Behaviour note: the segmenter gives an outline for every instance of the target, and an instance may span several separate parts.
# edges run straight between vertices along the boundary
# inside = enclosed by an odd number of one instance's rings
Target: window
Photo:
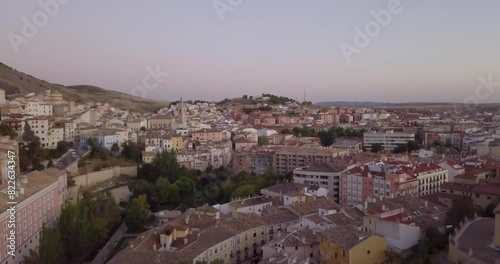
[[[370,250],[367,250],[367,254],[370,254]]]
[[[344,258],[346,254],[345,250],[342,250],[342,255]]]
[[[298,246],[295,246],[295,250],[298,250]]]

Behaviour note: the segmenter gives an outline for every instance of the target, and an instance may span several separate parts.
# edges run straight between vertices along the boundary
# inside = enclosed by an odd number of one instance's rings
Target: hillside
[[[4,64],[0,63],[0,88],[5,90],[7,96],[17,94],[25,95],[29,93],[43,93],[48,89],[55,91],[59,91],[63,96],[65,100],[85,103],[90,101],[101,102],[106,102],[115,107],[123,109],[129,109],[136,112],[152,112],[157,109],[168,106],[169,102],[142,98],[120,92],[87,85],[67,86],[52,83],[38,79],[32,76],[18,71]]]

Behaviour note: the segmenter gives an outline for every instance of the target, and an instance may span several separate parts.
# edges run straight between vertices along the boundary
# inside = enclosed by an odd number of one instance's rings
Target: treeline
[[[296,102],[294,99],[282,96],[278,96],[270,94],[262,94],[263,97],[267,97],[271,98],[267,101],[271,104],[284,104],[288,102]]]
[[[156,211],[164,209],[177,209],[182,210],[200,206],[204,204],[213,204],[229,202],[234,197],[247,197],[258,193],[260,189],[275,184],[277,180],[283,179],[283,177],[277,175],[270,169],[263,175],[252,174],[242,171],[236,175],[232,174],[223,167],[217,168],[209,168],[203,173],[197,170],[188,169],[180,165],[177,161],[176,156],[174,151],[165,151],[156,155],[151,164],[144,164],[138,168],[138,180],[129,184],[129,189],[133,194],[132,198],[137,198],[145,194],[145,200],[152,211]]]
[[[273,109],[272,107],[268,106],[261,106],[257,108],[243,108],[242,111],[247,114],[250,114],[251,112],[259,110],[260,111],[272,111]]]
[[[74,204],[67,204],[62,210],[56,228],[43,227],[40,237],[39,247],[38,251],[30,250],[30,255],[26,257],[23,263],[32,264],[75,263],[82,263],[86,261],[91,261],[97,252],[105,243],[108,238],[114,231],[121,222],[121,216],[115,203],[115,200],[109,192],[93,194],[85,191],[82,199],[80,199]]]

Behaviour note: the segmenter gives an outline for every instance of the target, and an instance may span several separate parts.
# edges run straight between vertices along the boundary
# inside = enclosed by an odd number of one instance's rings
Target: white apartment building
[[[415,141],[415,134],[411,133],[394,132],[393,130],[389,130],[384,132],[376,132],[376,131],[364,133],[363,140],[363,144],[364,148],[370,150],[373,144],[381,144],[384,150],[392,151],[399,145],[407,144],[410,141]]]
[[[44,118],[32,118],[34,119],[29,119],[25,121],[30,125],[31,129],[34,133],[39,139],[40,141],[41,147],[48,147],[49,145],[49,134],[48,136],[50,129],[49,124],[49,120]]]
[[[56,127],[52,126],[48,135],[48,148],[51,149],[56,149],[57,147],[57,143],[61,141],[64,141],[64,127]]]
[[[76,138],[77,139],[76,135],[76,131],[77,123],[75,120],[69,120],[65,122],[64,127],[64,140],[68,142],[75,142]]]
[[[112,147],[115,143],[116,143],[120,148],[122,143],[121,139],[121,135],[117,134],[115,130],[99,129],[101,130],[91,131],[84,134],[80,135],[80,146],[87,146],[88,148],[88,139],[90,138],[94,138],[96,139],[99,146],[99,147],[104,148],[111,151]]]
[[[293,172],[293,179],[294,183],[303,184],[311,186],[318,186],[324,188],[328,190],[328,197],[337,203],[339,203],[340,195],[340,174],[345,171],[354,167],[356,164],[351,164],[344,162],[338,161],[336,162],[325,162],[317,164],[312,164],[306,167],[302,167],[296,168]]]
[[[418,196],[421,196],[439,192],[440,191],[440,187],[444,182],[448,182],[449,175],[448,170],[443,168],[436,164],[423,164],[418,166],[414,169],[409,174],[417,177],[418,183]]]
[[[32,101],[28,101],[25,110],[26,113],[30,115],[37,116],[52,116],[53,114],[53,109],[52,105],[34,100]]]

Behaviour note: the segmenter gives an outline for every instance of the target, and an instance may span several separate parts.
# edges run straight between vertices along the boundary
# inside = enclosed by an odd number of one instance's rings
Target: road
[[[86,152],[87,150],[79,148],[76,149],[71,149],[66,153],[58,159],[55,165],[56,168],[64,170],[72,163],[76,161],[82,157]],[[76,154],[72,155],[72,150],[73,150],[77,153]]]

